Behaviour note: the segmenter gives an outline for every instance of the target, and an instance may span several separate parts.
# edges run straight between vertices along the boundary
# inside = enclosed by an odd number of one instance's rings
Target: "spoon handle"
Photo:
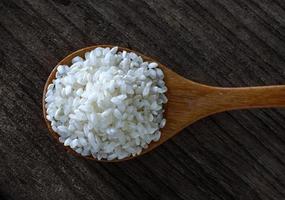
[[[270,86],[252,87],[230,88],[224,88],[214,87],[214,91],[211,95],[213,99],[216,111],[218,112],[230,110],[241,109],[254,108],[285,107],[285,85],[279,85],[275,86]]]

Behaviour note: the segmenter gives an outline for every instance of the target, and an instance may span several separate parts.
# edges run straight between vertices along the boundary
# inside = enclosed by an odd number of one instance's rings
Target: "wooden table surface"
[[[25,199],[29,200],[44,199],[54,200],[61,199],[123,199],[189,199],[193,200],[230,199],[285,200],[285,109],[262,109],[235,111],[218,114],[199,121],[184,130],[180,134],[152,152],[135,160],[113,164],[107,164],[81,159],[68,154],[51,138],[43,121],[41,102],[43,86],[49,74],[58,61],[68,54],[78,49],[95,44],[113,44],[131,48],[152,56],[178,73],[195,81],[216,86],[249,86],[279,84],[285,84],[285,0],[175,0],[112,1],[40,0],[0,0],[0,7],[0,173],[0,199]]]

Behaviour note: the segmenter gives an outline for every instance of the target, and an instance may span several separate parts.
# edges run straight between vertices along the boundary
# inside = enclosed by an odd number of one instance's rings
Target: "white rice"
[[[145,63],[141,57],[132,52],[128,53],[124,51],[117,53],[118,47],[111,48],[101,48],[99,47],[85,54],[85,59],[78,57],[73,58],[71,66],[62,65],[58,66],[56,76],[52,83],[48,87],[45,100],[46,102],[47,118],[51,123],[52,129],[59,134],[59,141],[70,147],[83,156],[91,155],[98,160],[105,159],[109,160],[116,159],[121,159],[131,156],[137,155],[153,141],[158,141],[162,133],[158,130],[165,126],[166,121],[163,117],[163,105],[168,101],[164,94],[167,90],[163,80],[164,76],[162,70],[158,68],[158,63]]]

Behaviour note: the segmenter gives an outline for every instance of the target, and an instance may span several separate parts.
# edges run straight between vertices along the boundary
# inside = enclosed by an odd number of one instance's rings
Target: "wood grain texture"
[[[51,0],[45,1],[19,0],[1,0],[0,5],[0,113],[0,199],[7,199],[194,199],[243,199],[276,200],[285,199],[285,109],[262,109],[235,111],[218,114],[199,121],[184,130],[178,135],[151,153],[134,160],[113,164],[102,163],[81,159],[68,154],[50,137],[43,121],[41,109],[41,100],[44,84],[53,67],[65,56],[78,49],[96,44],[112,44],[131,48],[151,56],[186,78],[202,83],[217,86],[253,86],[285,84],[285,2],[281,0],[188,0],[98,1]]]

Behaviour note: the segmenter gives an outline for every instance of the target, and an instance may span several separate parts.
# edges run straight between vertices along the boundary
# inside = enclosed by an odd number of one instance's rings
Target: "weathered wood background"
[[[51,0],[0,0],[0,7],[0,199],[50,199],[123,199],[189,199],[193,200],[230,199],[285,200],[285,110],[279,109],[248,110],[223,113],[204,119],[187,128],[180,134],[151,153],[135,160],[114,164],[104,164],[77,158],[68,154],[50,137],[43,121],[41,102],[43,86],[52,68],[66,55],[80,48],[96,44],[113,44],[131,48],[152,56],[183,76],[198,82],[219,86],[248,86],[278,84],[285,84],[285,0],[149,0],[139,1],[133,0],[101,1]]]

